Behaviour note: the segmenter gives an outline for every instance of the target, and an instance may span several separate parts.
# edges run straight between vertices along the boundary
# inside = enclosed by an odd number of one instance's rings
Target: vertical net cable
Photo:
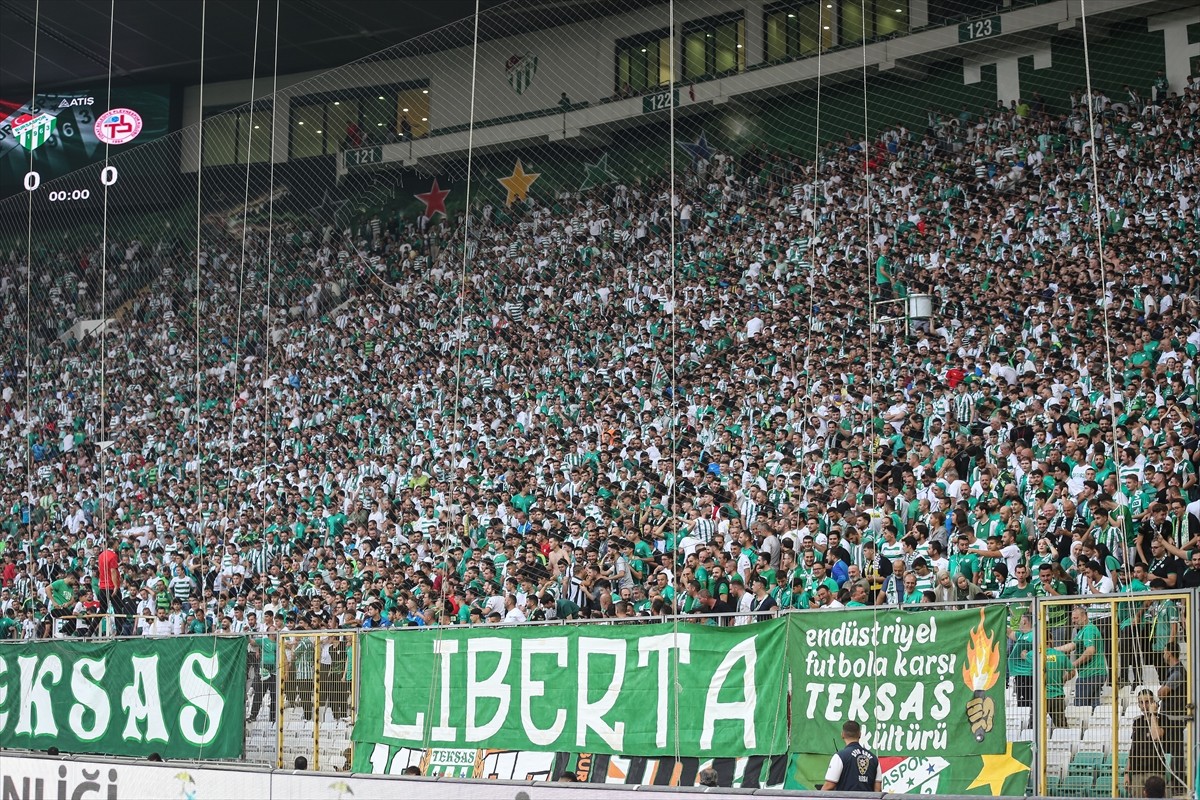
[[[1093,89],[1088,26],[1087,0],[1079,0],[1080,18],[1088,127],[1091,215],[1096,238],[1096,256],[1100,272],[1099,301],[1103,328],[1105,377],[1108,411],[1114,436],[1112,445],[1114,462],[1120,464],[1115,435],[1119,427],[1115,406],[1117,391],[1113,376],[1110,307],[1116,300],[1116,285],[1109,283],[1103,214],[1106,201],[1101,193],[1099,175],[1100,148],[1106,146],[1097,128],[1095,112],[1096,96]],[[1181,774],[1173,759],[1168,761],[1163,740],[1151,737],[1150,742],[1168,771],[1168,780],[1186,786],[1188,782],[1187,774]],[[1125,679],[1125,667],[1120,656],[1122,643],[1118,637],[1114,637],[1107,657],[1117,663],[1108,665],[1114,670]],[[1142,646],[1127,640],[1124,645],[1133,647],[1135,654],[1133,661],[1137,674],[1134,679],[1140,682],[1146,663]],[[1125,585],[1129,586],[1132,579],[1131,555],[1126,551],[1121,563]],[[1127,515],[1120,513],[1118,519],[1123,548],[1128,551]],[[1108,609],[1115,617],[1120,605],[1112,604]],[[1115,683],[1111,688],[1115,700],[1120,686]],[[1114,763],[1113,773],[1115,782],[1117,769]],[[1115,717],[1110,724],[1117,725]]]
[[[670,257],[670,382],[670,405],[668,412],[671,447],[671,473],[664,492],[664,498],[668,509],[674,508],[676,500],[679,480],[677,455],[678,415],[687,411],[686,402],[681,412],[678,406],[678,384],[676,370],[679,359],[676,344],[677,316],[676,273],[678,262],[682,255],[677,243],[676,220],[678,211],[675,207],[678,194],[676,179],[675,146],[676,89],[675,40],[675,0],[668,0],[668,30],[672,32],[669,60],[669,153],[670,177],[668,194],[671,199],[669,259]],[[673,694],[675,728],[674,732],[675,750],[674,768],[681,764],[680,721],[680,697],[682,686],[679,677],[679,611],[680,577],[678,524],[673,519],[672,580],[675,590],[670,608],[673,619],[673,634],[675,638],[673,680],[675,687]],[[682,209],[682,198],[677,205]]]
[[[235,319],[235,335],[233,341],[233,385],[230,400],[230,423],[228,437],[228,445],[229,471],[233,474],[234,440],[235,430],[237,422],[236,403],[241,394],[239,390],[242,382],[239,371],[239,357],[241,353],[242,317],[247,249],[251,163],[251,155],[254,133],[254,103],[249,108],[249,123],[246,144],[246,161],[243,197],[241,236],[237,289],[237,307]],[[251,69],[250,88],[251,97],[256,97],[255,93],[261,0],[256,0],[254,20],[254,40]],[[222,545],[224,544],[225,530],[222,534]]]
[[[207,12],[207,0],[201,0],[201,17],[198,104],[196,194],[194,296],[193,319],[195,356],[194,390],[195,396],[195,414],[192,424],[195,439],[196,535],[201,551],[200,572],[206,582],[208,572],[212,567],[214,555],[205,541],[206,537],[203,502],[203,469],[202,392],[203,383],[201,325],[202,247],[201,228],[203,172],[202,163],[204,124],[204,79]],[[219,626],[215,624],[213,633],[214,637]],[[205,555],[209,560],[206,568]],[[203,602],[203,588],[201,598]]]
[[[863,163],[863,225],[865,234],[864,251],[865,280],[864,295],[867,299],[867,363],[866,388],[869,399],[869,419],[866,439],[868,450],[865,460],[871,471],[869,477],[872,501],[876,509],[881,508],[875,487],[876,460],[881,454],[882,438],[876,428],[876,414],[880,401],[876,379],[882,370],[881,357],[875,352],[875,337],[876,305],[882,299],[874,294],[880,287],[876,282],[872,253],[873,230],[871,184],[872,138],[868,114],[868,67],[866,23],[867,19],[866,0],[861,0],[862,62],[861,76],[863,139],[861,158]]]
[[[108,188],[105,184],[103,194],[101,251],[101,303],[99,403],[100,419],[100,439],[102,443],[107,442],[107,424],[108,404],[106,394],[107,362],[107,309],[108,223]],[[105,455],[108,448],[107,444],[100,444],[98,455],[100,491],[97,498],[98,505],[97,510],[101,528],[100,533],[104,548],[108,549],[107,505],[104,491],[106,475]],[[115,24],[115,0],[111,0],[109,14],[108,60],[107,69],[106,107],[111,107],[113,32]],[[105,142],[105,165],[107,166],[110,144]],[[108,608],[101,608],[100,613],[107,614]]]
[[[34,544],[32,535],[34,522],[33,463],[33,446],[35,438],[31,392],[33,380],[32,335],[32,285],[34,273],[32,253],[33,207],[33,192],[27,192],[27,220],[25,241],[26,247],[25,269],[26,273],[25,310],[25,411],[24,428],[26,458],[27,528],[29,535],[27,557],[32,561]],[[40,29],[40,0],[35,0],[33,50],[32,61],[32,84],[30,94],[31,111],[36,103],[37,54]],[[29,173],[33,172],[34,161],[33,150],[29,150]]]
[[[1116,388],[1113,378],[1110,318],[1110,306],[1116,297],[1109,284],[1103,222],[1102,221],[1103,206],[1098,173],[1099,148],[1101,144],[1097,135],[1095,115],[1095,97],[1093,93],[1087,17],[1086,0],[1079,0],[1082,43],[1090,147],[1089,151],[1091,200],[1093,207],[1091,216],[1096,234],[1096,254],[1100,270],[1101,282],[1099,292],[1104,338],[1105,364],[1105,380],[1107,388],[1107,406],[1114,436],[1117,429],[1117,418],[1115,406]],[[1122,558],[1126,583],[1130,580],[1130,558]],[[1120,517],[1120,532],[1127,542],[1126,519],[1124,513]],[[1112,456],[1116,457],[1116,446],[1114,437]]]
[[[806,252],[809,266],[807,281],[808,287],[805,320],[805,346],[802,367],[805,373],[804,392],[801,402],[802,415],[801,422],[808,419],[815,405],[812,395],[812,378],[815,368],[812,346],[812,337],[816,302],[817,264],[816,246],[819,239],[819,201],[825,196],[821,147],[821,116],[822,60],[825,49],[823,43],[818,45],[816,52],[816,68],[814,110],[813,160],[809,176],[809,189],[811,230]],[[825,18],[825,6],[818,3],[818,37]]]
[[[265,262],[267,272],[263,292],[263,299],[260,310],[265,326],[263,365],[261,384],[264,396],[262,411],[262,436],[275,441],[271,430],[271,419],[274,400],[273,395],[279,390],[271,371],[271,351],[275,330],[275,319],[272,307],[272,283],[275,271],[274,253],[275,235],[274,229],[275,211],[275,139],[278,127],[271,124],[268,188],[269,196]],[[281,8],[281,0],[276,0],[274,30],[274,40],[271,97],[276,97],[278,93],[279,29]],[[272,507],[265,498],[261,499],[261,522],[265,537],[267,526],[267,516]],[[261,464],[262,475],[266,477],[269,455],[268,448],[263,447]],[[277,109],[272,105],[269,113],[274,117]]]
[[[466,154],[465,197],[461,243],[462,257],[457,290],[457,310],[453,345],[455,356],[452,432],[454,443],[450,450],[450,478],[444,511],[448,536],[454,537],[461,524],[463,532],[467,530],[466,508],[461,509],[462,519],[457,519],[455,506],[458,477],[457,461],[465,461],[460,422],[462,399],[463,356],[468,343],[465,328],[465,314],[468,285],[467,281],[471,256],[470,225],[473,213],[470,203],[473,172],[477,62],[479,47],[480,1],[476,0],[473,18],[471,51],[470,104]],[[426,713],[428,724],[423,730],[424,747],[427,751],[430,746],[433,728],[433,712],[440,690],[441,673],[435,660],[434,671],[431,676]],[[436,628],[437,643],[434,652],[440,652],[439,647],[446,627],[439,618]],[[439,614],[445,614],[445,603],[441,600],[442,604]],[[501,586],[501,591],[506,593],[507,587]]]

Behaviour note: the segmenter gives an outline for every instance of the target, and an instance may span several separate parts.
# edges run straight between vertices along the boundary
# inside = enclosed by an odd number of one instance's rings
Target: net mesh
[[[376,598],[384,618],[444,623],[469,608],[471,579],[493,596],[531,597],[555,586],[555,565],[483,566],[472,576],[434,566],[476,548],[504,554],[508,531],[556,533],[568,541],[632,538],[635,548],[618,576],[618,546],[573,573],[613,592],[586,591],[567,576],[560,593],[588,617],[695,610],[706,596],[726,597],[728,572],[762,575],[781,607],[828,605],[806,556],[805,535],[844,546],[854,594],[889,603],[909,593],[862,546],[876,537],[881,558],[913,558],[883,530],[894,519],[930,560],[949,554],[958,532],[1014,536],[1035,563],[1048,527],[1063,505],[1045,440],[1017,453],[995,432],[1011,424],[1061,426],[1073,464],[1099,442],[1104,470],[1120,477],[1113,426],[1136,402],[1163,408],[1139,453],[1169,465],[1164,488],[1182,500],[1195,479],[1166,430],[1196,416],[1186,320],[1197,317],[1191,78],[1197,17],[1184,4],[1090,3],[1085,56],[1080,3],[836,0],[829,2],[550,3],[514,0],[326,73],[271,79],[276,7],[263,5],[244,80],[184,91],[180,131],[78,155],[81,140],[121,98],[59,109],[64,93],[36,92],[31,112],[58,114],[42,145],[8,142],[0,210],[0,342],[6,354],[2,449],[13,550],[65,560],[79,541],[130,542],[130,614],[174,587],[145,541],[167,545],[201,596],[179,595],[212,629],[248,595],[302,597],[320,627],[362,623]],[[319,692],[304,637],[281,646],[278,675],[249,676],[262,762],[314,753],[338,763],[354,698],[344,668],[318,642]],[[1079,732],[1057,774],[1065,787],[1092,732],[1119,726],[1118,753],[1126,753],[1141,675],[1134,655],[1104,717],[1047,707],[1055,729]],[[912,590],[955,601],[1005,588],[990,569],[943,578],[917,571]],[[1160,370],[1138,358],[1152,306],[1177,359]],[[1013,678],[1009,739],[1034,738],[1031,687]],[[1040,379],[1072,386],[1069,418],[1032,404]],[[941,391],[948,367],[991,379],[986,392]],[[1160,626],[1156,600],[1129,629],[1130,642],[1159,641]],[[1094,537],[1129,535],[1120,528],[1093,512],[1084,527]],[[277,753],[267,709],[282,706],[285,737]],[[975,510],[1015,500],[1021,505],[999,523]],[[1111,746],[1085,792],[1103,793]],[[915,478],[879,453],[895,446]],[[1124,575],[1136,558],[1114,548]],[[757,546],[774,535],[780,557]],[[550,614],[534,601],[521,615]]]

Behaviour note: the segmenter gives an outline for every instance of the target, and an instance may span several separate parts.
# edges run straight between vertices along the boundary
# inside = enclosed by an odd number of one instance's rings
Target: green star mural
[[[610,171],[608,164],[608,154],[606,151],[595,164],[585,162],[585,178],[579,190],[584,191],[608,184],[617,180],[617,176]]]

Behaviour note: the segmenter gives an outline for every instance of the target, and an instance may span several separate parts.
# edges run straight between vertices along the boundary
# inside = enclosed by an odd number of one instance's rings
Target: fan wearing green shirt
[[[19,630],[20,625],[16,617],[16,610],[10,606],[4,613],[0,620],[0,641],[8,641],[14,639],[14,629]]]
[[[888,255],[890,251],[890,244],[884,243],[881,249],[881,253],[875,261],[875,281],[879,300],[890,300],[893,293],[893,277],[890,266]]]
[[[1122,645],[1119,649],[1120,665],[1119,670],[1122,675],[1136,676],[1145,657],[1146,635],[1142,620],[1143,614],[1150,602],[1143,599],[1119,602],[1116,606],[1119,627],[1118,640]],[[1117,591],[1132,595],[1149,590],[1149,581],[1144,563],[1136,563],[1133,568],[1129,581],[1122,581]],[[1120,571],[1111,571],[1110,574],[1116,578],[1120,577]]]
[[[1060,646],[1066,643],[1070,632],[1068,614],[1064,605],[1053,605],[1047,607],[1046,620],[1046,628],[1047,640],[1055,647]],[[1039,567],[1039,576],[1034,588],[1035,597],[1059,597],[1068,593],[1066,584],[1055,576],[1055,565],[1050,563],[1041,563]]]
[[[1013,685],[1018,707],[1032,707],[1032,677],[1033,637],[1032,614],[1028,611],[1023,611],[1020,615],[1018,629],[1009,631],[1008,636],[1011,643],[1007,661],[1009,673],[1013,680]]]
[[[544,593],[539,600],[546,612],[546,619],[572,620],[580,618],[580,607],[572,601],[564,598],[556,598],[548,593]]]
[[[62,578],[51,583],[48,588],[49,599],[48,608],[49,617],[56,620],[72,613],[74,607],[78,582],[75,574],[69,573]],[[59,632],[56,621],[54,632],[57,636]]]
[[[1008,581],[1002,585],[998,595],[999,599],[1009,601],[1034,597],[1034,588],[1030,581],[1029,568],[1023,564],[1018,564],[1015,569],[1014,579]],[[1019,629],[1021,620],[1028,606],[1013,602],[1010,602],[1010,629],[1015,630]]]
[[[263,636],[252,640],[251,647],[256,650],[259,657],[259,667],[258,674],[252,682],[252,698],[251,707],[247,718],[249,722],[256,719],[263,704],[264,697],[269,693],[272,701],[268,704],[270,722],[275,722],[277,701],[277,640],[272,636]]]
[[[1065,692],[1064,687],[1065,677],[1071,662],[1070,657],[1059,649],[1051,647],[1047,649],[1042,659],[1044,693],[1047,713],[1050,717],[1055,728],[1065,728],[1067,724],[1065,713]]]
[[[1098,705],[1101,691],[1108,679],[1108,668],[1103,637],[1096,625],[1089,620],[1087,606],[1080,604],[1072,608],[1071,619],[1075,631],[1072,641],[1060,648],[1064,652],[1072,655],[1071,665],[1065,677],[1069,679],[1073,673],[1078,676],[1075,687],[1074,705],[1094,708]]]
[[[952,578],[956,578],[961,574],[969,574],[973,576],[980,572],[980,557],[970,549],[970,540],[964,535],[960,535],[956,541],[957,550],[948,556],[948,570]]]
[[[774,598],[778,606],[782,609],[788,609],[793,607],[794,600],[794,596],[789,583],[786,571],[780,571],[776,577],[776,585],[772,588],[770,593]],[[797,578],[798,584],[802,589],[803,581]]]

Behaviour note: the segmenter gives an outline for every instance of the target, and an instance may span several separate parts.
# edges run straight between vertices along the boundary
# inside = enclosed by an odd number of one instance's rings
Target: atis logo
[[[507,81],[516,94],[521,95],[529,88],[537,72],[538,66],[538,57],[534,54],[527,53],[523,55],[511,55],[505,64],[505,70]]]
[[[56,130],[57,119],[48,113],[43,112],[35,116],[28,114],[23,114],[15,118],[12,129],[14,136],[21,145],[28,150],[34,150],[47,142]]]
[[[98,140],[108,145],[119,145],[130,142],[138,136],[143,126],[142,119],[136,111],[128,108],[115,108],[106,112],[97,119],[93,130]]]
[[[74,98],[63,98],[58,105],[58,109],[81,106],[92,106],[94,103],[94,97],[76,97]]]

